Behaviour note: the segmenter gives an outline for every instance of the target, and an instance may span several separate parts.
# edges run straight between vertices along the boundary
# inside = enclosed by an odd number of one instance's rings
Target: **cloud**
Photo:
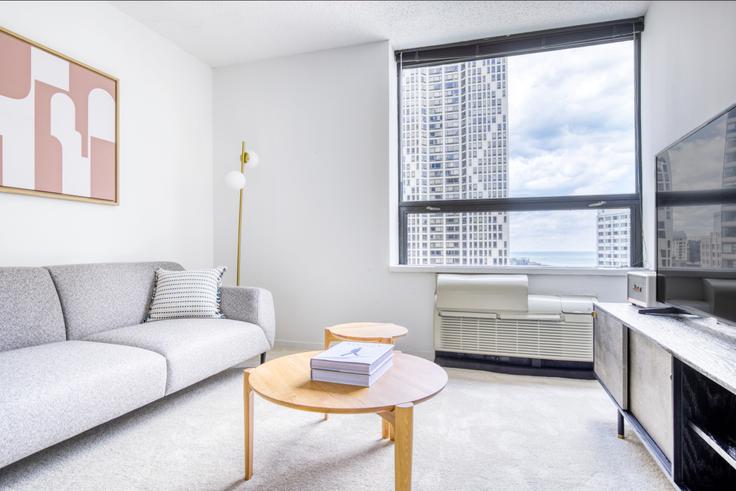
[[[716,230],[715,225],[715,215],[720,215],[721,211],[721,205],[706,205],[700,206],[675,207],[671,208],[673,215],[673,232],[684,231],[689,239],[698,239],[703,237],[707,237]],[[716,231],[720,232],[720,228]]]
[[[509,181],[509,196],[516,197],[630,193],[635,191],[634,108],[634,49],[631,41],[596,46],[508,57]],[[513,251],[596,251],[596,210],[520,212],[510,214],[510,246]]]
[[[628,192],[634,192],[634,120],[633,47],[631,41],[512,57],[508,57],[508,81],[510,172],[510,197]]]
[[[671,167],[672,191],[704,190],[721,188],[723,179],[726,121],[727,117],[726,114],[668,151]]]
[[[596,251],[596,242],[597,210],[564,210],[558,211],[513,212],[509,213],[510,244],[512,252],[524,251]]]

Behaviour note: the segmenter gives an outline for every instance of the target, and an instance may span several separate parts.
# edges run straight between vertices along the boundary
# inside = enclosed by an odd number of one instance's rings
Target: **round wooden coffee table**
[[[325,328],[324,335],[324,345],[325,349],[329,348],[330,342],[346,340],[348,341],[371,342],[376,342],[390,344],[395,344],[396,338],[406,335],[408,331],[405,327],[390,323],[366,322],[356,322],[352,323],[341,324]]]
[[[254,392],[270,402],[302,411],[345,414],[376,413],[392,428],[395,444],[395,490],[407,490],[411,488],[412,447],[413,433],[413,407],[441,392],[447,383],[447,374],[443,368],[425,359],[398,352],[393,354],[393,366],[369,388],[322,382],[315,382],[310,379],[310,359],[320,352],[314,351],[277,358],[255,368],[244,370],[245,466],[245,480],[251,479],[253,471]]]

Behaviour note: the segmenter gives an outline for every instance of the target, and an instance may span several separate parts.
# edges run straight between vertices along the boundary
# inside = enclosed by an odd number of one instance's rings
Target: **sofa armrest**
[[[253,287],[221,287],[221,310],[226,318],[247,322],[258,325],[264,332],[271,348],[273,347],[275,335],[275,315],[272,293],[265,289]]]

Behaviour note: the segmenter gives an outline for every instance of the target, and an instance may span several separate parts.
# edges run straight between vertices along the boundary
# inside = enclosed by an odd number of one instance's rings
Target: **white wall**
[[[654,193],[656,182],[654,156],[662,149],[736,102],[736,56],[733,51],[736,41],[734,22],[736,18],[736,2],[652,2],[646,15],[645,30],[642,35],[642,142],[645,239],[646,253],[649,264],[653,266],[655,259],[655,236]]]
[[[241,139],[245,139],[260,155],[261,165],[247,172],[242,283],[263,286],[273,291],[277,309],[277,337],[280,342],[320,343],[323,326],[355,320],[388,320],[407,325],[411,330],[410,343],[429,351],[432,343],[421,338],[431,320],[432,282],[424,275],[388,273],[388,96],[389,47],[385,42],[350,48],[333,50],[214,70],[215,157],[215,261],[230,265],[229,281],[234,281],[237,207],[237,193],[223,186],[224,173],[237,168]]]
[[[0,193],[0,265],[36,265],[81,262],[170,259],[191,267],[212,265],[212,70],[205,65],[106,2],[1,2],[0,7],[0,25],[117,77],[120,81],[120,206],[110,206]]]
[[[237,168],[241,139],[246,139],[259,153],[262,165],[248,171],[245,207],[243,283],[263,286],[274,291],[277,316],[277,341],[302,346],[320,344],[324,326],[342,322],[365,320],[392,321],[409,327],[410,334],[399,344],[403,349],[425,355],[432,353],[432,312],[435,275],[431,273],[389,272],[390,177],[395,172],[388,163],[396,157],[392,147],[395,76],[391,69],[393,60],[388,43],[376,43],[216,69],[214,83],[215,165],[215,262],[227,264],[234,271],[236,233],[237,193],[223,186],[224,173]],[[530,289],[535,293],[592,294],[609,301],[624,300],[625,280],[622,276],[561,276],[537,275],[530,277]]]

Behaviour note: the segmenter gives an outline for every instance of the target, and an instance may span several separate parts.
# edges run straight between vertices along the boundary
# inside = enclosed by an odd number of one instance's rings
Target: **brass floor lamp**
[[[240,171],[234,170],[227,173],[225,177],[226,184],[233,189],[239,190],[239,203],[237,229],[237,248],[236,271],[236,285],[240,287],[241,251],[242,224],[243,206],[243,198],[246,181],[244,173],[247,164],[252,168],[257,166],[259,159],[257,154],[250,149],[246,149],[244,140],[241,147],[240,164]]]

